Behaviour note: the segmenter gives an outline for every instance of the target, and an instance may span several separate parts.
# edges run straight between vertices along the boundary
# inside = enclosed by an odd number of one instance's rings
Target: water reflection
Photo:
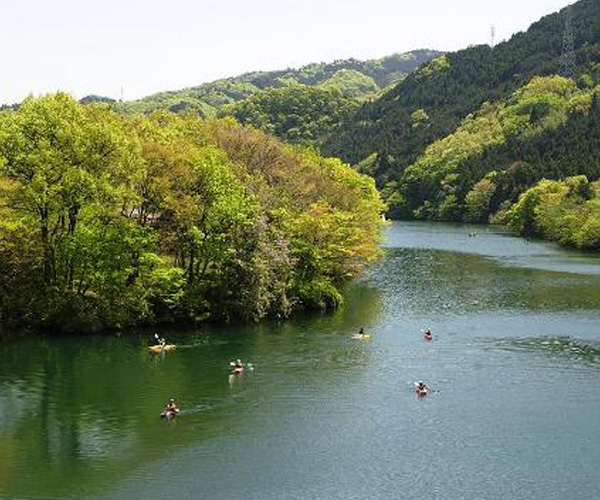
[[[287,322],[262,323],[258,325],[211,326],[198,330],[164,329],[161,334],[181,347],[177,351],[157,355],[148,352],[146,346],[153,336],[153,330],[115,337],[29,338],[5,342],[0,354],[0,498],[78,495],[80,491],[90,492],[155,459],[171,452],[173,448],[216,436],[234,429],[240,413],[246,411],[253,395],[258,392],[266,399],[264,381],[257,382],[254,371],[231,377],[229,360],[240,358],[252,362],[257,373],[283,369],[292,374],[296,367],[304,371],[308,365],[319,371],[322,383],[326,383],[327,366],[351,365],[352,348],[335,351],[339,339],[350,335],[361,325],[374,324],[378,313],[379,297],[377,290],[355,285],[346,292],[346,306],[334,314],[304,315]],[[179,418],[167,425],[158,418],[163,406],[171,396],[183,407]],[[311,341],[321,335],[320,347]]]
[[[416,313],[424,310],[446,314],[465,314],[481,311],[516,309],[533,311],[598,310],[600,306],[600,276],[577,275],[563,272],[521,267],[507,267],[498,263],[496,259],[475,254],[454,252],[432,249],[394,248],[387,250],[387,258],[371,268],[366,279],[387,293],[386,306],[397,308],[403,311]]]
[[[146,351],[156,329],[130,332],[119,337],[22,338],[3,342],[0,352],[0,498],[56,498],[157,499],[175,495],[185,498],[329,498],[396,498],[399,483],[406,498],[434,499],[445,498],[589,498],[600,486],[592,468],[600,457],[598,446],[586,444],[599,428],[600,388],[597,379],[600,356],[600,275],[594,273],[599,259],[481,229],[471,238],[465,225],[393,224],[388,231],[387,255],[345,291],[346,305],[334,314],[300,315],[292,320],[251,325],[220,325],[191,330],[164,327],[159,334],[180,347],[176,351],[157,356]],[[180,416],[168,424],[158,417],[167,399],[175,397],[182,409]],[[414,394],[413,382],[423,378],[438,392],[419,402]],[[239,358],[254,365],[255,371],[231,378],[229,361]],[[420,329],[432,325],[436,342],[424,342]],[[362,326],[371,336],[368,341],[351,338]],[[585,383],[585,396],[572,389]]]

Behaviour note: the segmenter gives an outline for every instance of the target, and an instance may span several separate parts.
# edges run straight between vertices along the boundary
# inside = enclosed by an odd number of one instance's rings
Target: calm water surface
[[[182,348],[165,356],[152,356],[145,350],[153,330],[119,336],[6,339],[0,349],[0,499],[9,499],[216,499],[272,500],[321,499],[599,499],[600,490],[600,257],[509,236],[499,230],[446,224],[401,223],[387,229],[386,256],[348,289],[346,308],[332,315],[306,315],[288,322],[232,327],[211,327],[192,331],[162,330],[162,334]],[[179,418],[168,424],[157,417],[169,397],[177,398],[183,409]],[[254,364],[255,369],[240,378],[229,377],[228,361],[239,357]],[[435,391],[420,401],[411,390],[414,380],[425,379]],[[367,341],[353,340],[352,336],[362,325],[374,335]],[[419,330],[430,325],[436,337],[430,344],[422,340]]]

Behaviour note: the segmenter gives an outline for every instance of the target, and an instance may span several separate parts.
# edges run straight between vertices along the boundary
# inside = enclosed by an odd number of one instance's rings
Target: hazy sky
[[[65,89],[78,97],[93,93],[118,98],[123,86],[125,99],[137,98],[160,90],[177,89],[252,70],[280,69],[304,64],[352,57],[366,59],[419,48],[454,50],[473,44],[489,43],[491,26],[495,25],[498,40],[508,38],[515,32],[525,30],[532,22],[569,4],[574,0],[361,0],[95,0],[0,0],[0,103],[12,103],[29,95]]]

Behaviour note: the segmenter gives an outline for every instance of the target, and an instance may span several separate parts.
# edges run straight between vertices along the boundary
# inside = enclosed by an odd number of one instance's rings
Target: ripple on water
[[[594,365],[600,366],[600,344],[596,344],[591,342],[585,342],[569,336],[543,336],[539,337],[534,337],[516,338],[496,340],[490,341],[495,345],[504,350],[520,352],[533,353],[560,358],[565,358]]]

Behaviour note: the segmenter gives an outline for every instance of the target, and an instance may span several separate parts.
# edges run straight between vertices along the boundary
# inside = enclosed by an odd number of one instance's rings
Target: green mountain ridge
[[[390,181],[402,182],[402,172],[417,160],[431,143],[454,132],[463,119],[480,108],[483,103],[504,100],[535,77],[560,73],[565,17],[563,11],[546,16],[534,24],[525,32],[515,34],[511,39],[492,48],[483,44],[441,56],[412,74],[380,98],[372,102],[367,102],[342,124],[335,134],[331,134],[322,149],[324,154],[341,157],[344,161],[356,164],[371,156],[371,173],[381,187]],[[596,0],[582,0],[572,6],[572,24],[577,62],[576,75],[581,84],[590,85],[600,80],[600,3]]]
[[[365,103],[353,113],[348,114],[339,128],[328,134],[322,144],[321,151],[354,164],[358,170],[375,178],[384,195],[391,218],[504,223],[523,235],[541,237],[569,245],[593,249],[600,248],[600,209],[598,181],[600,177],[600,1],[582,0],[568,8],[543,18],[524,32],[495,47],[478,46],[441,56],[420,68],[379,99]],[[574,42],[575,68],[565,77],[563,42],[566,20],[570,19]]]
[[[422,49],[372,60],[362,61],[356,59],[338,60],[331,63],[313,63],[297,69],[288,68],[283,70],[250,72],[239,76],[221,79],[194,87],[179,90],[156,93],[138,100],[121,103],[117,106],[121,111],[145,113],[165,109],[175,112],[190,111],[198,113],[204,117],[216,115],[224,106],[230,105],[248,97],[259,94],[270,88],[279,88],[295,85],[311,86],[322,85],[326,88],[347,88],[349,92],[348,97],[359,98],[375,94],[405,78],[409,73],[422,64],[440,55],[441,52]]]

